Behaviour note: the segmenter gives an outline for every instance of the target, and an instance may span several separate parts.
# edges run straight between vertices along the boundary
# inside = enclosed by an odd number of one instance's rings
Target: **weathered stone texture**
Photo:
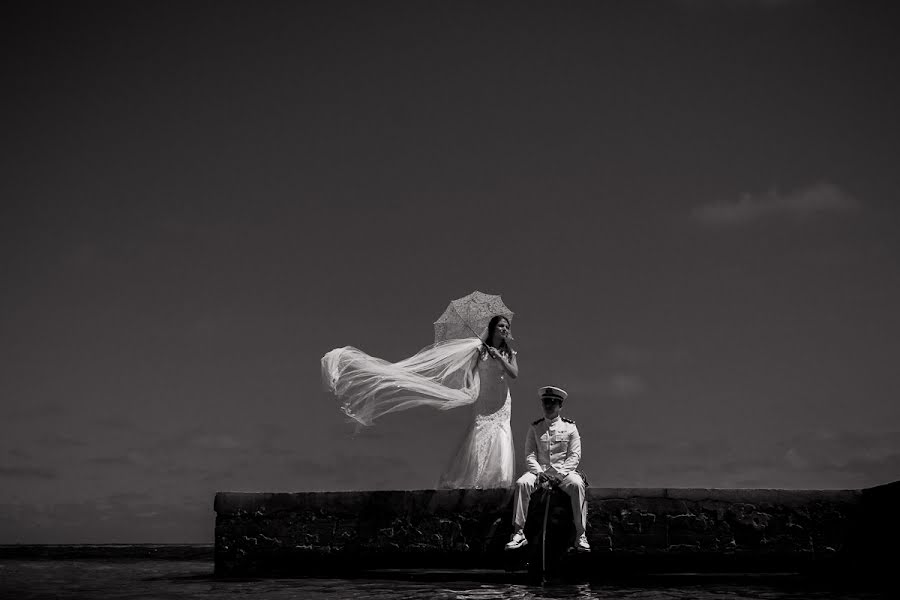
[[[403,491],[295,493],[218,493],[214,504],[217,513],[215,543],[216,571],[220,574],[254,574],[348,572],[357,569],[388,567],[500,567],[504,559],[503,545],[511,532],[512,492],[507,490],[423,490]],[[842,551],[852,523],[857,523],[862,491],[647,489],[588,489],[588,537],[595,551],[583,562],[600,566],[641,563],[666,568],[679,565],[694,569],[732,567],[745,569],[766,568],[821,562]]]

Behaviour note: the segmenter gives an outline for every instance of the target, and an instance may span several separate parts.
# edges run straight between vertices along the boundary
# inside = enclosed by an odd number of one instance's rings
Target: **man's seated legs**
[[[537,476],[529,472],[521,476],[516,482],[514,521],[514,532],[511,541],[505,546],[509,549],[514,549],[528,544],[524,534],[524,527],[526,520],[531,494],[534,492],[537,480]]]
[[[577,473],[573,471],[568,474],[561,482],[559,487],[570,496],[572,507],[573,519],[576,530],[576,541],[575,546],[580,550],[589,550],[590,548],[585,535],[585,530],[587,507],[585,499],[585,488],[583,480]]]

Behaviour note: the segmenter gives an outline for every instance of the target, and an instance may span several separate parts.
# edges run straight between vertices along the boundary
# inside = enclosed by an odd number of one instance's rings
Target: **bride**
[[[472,405],[473,422],[455,456],[440,478],[440,488],[494,488],[509,487],[513,481],[514,453],[510,425],[511,399],[507,380],[518,376],[517,352],[511,347],[510,322],[505,316],[497,315],[490,320],[484,340],[476,338],[458,339],[437,343],[400,362],[392,363],[370,356],[353,347],[336,348],[324,355],[321,362],[324,387],[341,399],[343,412],[362,425],[371,425],[375,418],[388,413],[421,406],[429,406],[445,410],[467,405]]]

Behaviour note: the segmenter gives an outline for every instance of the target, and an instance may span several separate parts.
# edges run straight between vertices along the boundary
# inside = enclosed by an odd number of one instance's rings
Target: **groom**
[[[526,462],[528,471],[516,481],[514,532],[505,549],[514,550],[527,544],[524,528],[530,497],[536,486],[547,483],[555,484],[570,496],[576,535],[575,548],[580,551],[591,551],[585,533],[586,511],[585,486],[581,476],[576,472],[581,456],[581,444],[579,432],[573,421],[559,417],[562,405],[568,394],[562,388],[548,386],[540,388],[539,392],[545,416],[531,424],[526,442]]]

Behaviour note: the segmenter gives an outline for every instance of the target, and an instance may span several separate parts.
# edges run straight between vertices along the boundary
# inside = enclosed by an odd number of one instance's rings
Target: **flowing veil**
[[[356,348],[349,346],[333,349],[321,358],[321,368],[324,388],[341,399],[343,412],[362,425],[371,425],[375,419],[387,413],[425,406],[447,410],[474,403],[479,394],[480,383],[478,373],[474,366],[482,340],[472,337],[441,342],[427,347],[412,356],[397,363],[391,363],[369,355]]]

